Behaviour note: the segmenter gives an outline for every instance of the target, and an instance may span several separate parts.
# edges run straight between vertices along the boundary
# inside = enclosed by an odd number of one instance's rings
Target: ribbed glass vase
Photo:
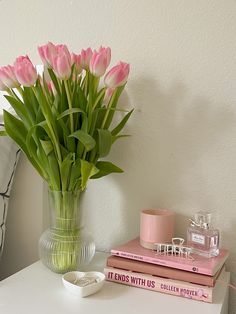
[[[69,191],[55,191],[49,190],[48,195],[49,199],[50,219],[50,228],[45,231],[40,238],[39,243],[39,252],[40,258],[44,265],[46,266],[54,272],[59,273],[64,273],[68,271],[77,270],[82,266],[88,264],[92,259],[95,253],[95,245],[93,239],[90,234],[86,232],[85,228],[81,228],[81,218],[79,206],[80,196],[80,191],[73,192]]]

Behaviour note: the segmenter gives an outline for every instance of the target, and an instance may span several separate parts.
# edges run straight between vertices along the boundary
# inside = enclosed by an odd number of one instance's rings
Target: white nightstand
[[[62,284],[61,275],[53,273],[49,270],[39,261],[26,268],[6,279],[0,282],[0,313],[5,314],[88,314],[94,313],[99,314],[114,313],[112,314],[149,313],[171,314],[175,313],[188,314],[197,314],[201,313],[208,314],[228,314],[228,287],[221,285],[218,287],[214,304],[210,304],[159,293],[142,289],[109,282],[105,282],[104,287],[98,293],[85,298],[79,298],[69,293]],[[96,270],[101,271],[105,262],[106,255],[102,253],[97,253],[93,264],[86,270]],[[229,273],[226,273],[225,281],[229,283]]]

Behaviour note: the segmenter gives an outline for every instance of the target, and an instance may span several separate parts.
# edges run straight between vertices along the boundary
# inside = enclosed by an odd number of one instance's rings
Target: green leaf
[[[42,83],[45,95],[46,95],[47,99],[50,99],[48,100],[53,101],[55,99],[54,95],[49,89],[49,87],[46,79],[45,70],[44,70]]]
[[[83,111],[79,108],[70,108],[72,109],[68,109],[61,113],[57,118],[57,120],[58,120],[68,115],[75,113],[84,113],[84,111]]]
[[[82,117],[82,121],[81,130],[87,133],[88,133],[88,120],[87,115],[83,115]]]
[[[114,110],[116,107],[120,96],[125,86],[125,84],[116,89],[111,98],[109,102],[107,110],[108,110],[108,114],[105,123],[104,128],[107,129],[108,129],[112,121],[114,115],[116,111]]]
[[[88,120],[86,115],[83,115],[81,116],[82,120],[82,124],[80,128],[77,129],[79,130],[79,129],[84,133],[88,134],[87,129],[88,131]],[[83,156],[84,149],[85,151],[86,149],[83,143],[81,142],[83,141],[79,141],[77,144],[77,155],[79,158]]]
[[[51,184],[53,189],[56,190],[60,191],[61,189],[60,171],[59,168],[58,161],[55,155],[54,151],[53,151],[48,155],[48,159],[50,171],[51,174],[49,179],[51,180]]]
[[[107,161],[101,161],[96,163],[96,166],[99,171],[99,172],[92,176],[91,179],[95,179],[108,175],[112,173],[122,173],[123,171],[123,170],[112,163]]]
[[[77,93],[76,93],[78,96],[78,102],[75,103],[75,106],[81,108],[84,112],[86,109],[87,105],[87,101],[83,91],[79,85],[78,85],[77,89]]]
[[[126,114],[122,120],[111,132],[113,136],[118,134],[123,128],[127,122],[129,118],[134,110],[133,108],[128,114]]]
[[[59,144],[58,128],[58,124],[56,122],[55,117],[52,110],[51,104],[49,104],[45,96],[41,85],[40,84],[39,80],[38,79],[35,88],[35,94],[37,99],[40,104],[41,109],[46,121],[46,126],[44,126],[45,131],[47,132],[50,139],[53,144],[56,154],[57,157],[60,163],[61,160],[61,154]]]
[[[1,132],[0,130],[0,136],[7,136],[7,132],[2,130]]]
[[[7,133],[19,146],[24,152],[29,160],[41,176],[44,178],[46,177],[45,172],[41,168],[36,160],[30,156],[29,151],[25,143],[27,134],[27,131],[22,121],[21,121],[5,110],[4,111],[4,121],[5,129]]]
[[[37,111],[35,111],[34,106],[31,99],[31,93],[29,92],[30,88],[26,87],[25,86],[22,90],[22,95],[24,106],[26,109],[30,118],[33,123],[36,121],[36,115]]]
[[[60,148],[62,155],[62,159],[65,159],[66,157],[69,153],[69,152],[64,146],[60,144]]]
[[[88,179],[93,176],[99,171],[95,166],[93,163],[89,163],[88,161],[81,159],[81,172],[82,180],[81,184],[82,190],[84,190],[87,184]]]
[[[95,128],[97,121],[99,110],[100,109],[95,109],[92,114],[92,119],[90,128],[90,132],[88,132],[92,135],[94,134]]]
[[[36,131],[38,127],[44,128],[43,127],[42,124],[46,123],[47,122],[43,121],[37,124],[32,126],[28,131],[26,135],[26,140],[25,138],[26,145],[28,149],[29,154],[32,156],[33,156],[35,152],[32,150],[30,149],[33,148],[31,143],[32,137],[35,139],[37,139],[38,138],[36,134]],[[43,133],[44,129],[42,131]]]
[[[112,136],[112,144],[117,140],[121,138],[131,137],[129,136],[131,135],[118,135],[116,136]]]
[[[100,108],[103,102],[106,90],[106,88],[102,88],[99,92],[96,97],[96,99],[93,106],[93,111],[96,107]]]
[[[27,132],[27,131],[22,121],[21,121],[5,110],[4,111],[4,121],[5,129],[7,133],[22,149],[22,150],[27,152],[28,154],[25,143]]]
[[[103,121],[106,113],[107,109],[106,107],[102,107],[100,108],[96,108],[98,109],[94,110],[98,112],[98,114],[96,118],[96,124],[95,128],[98,129],[100,129],[102,126]]]
[[[38,111],[39,104],[35,95],[31,87],[24,87],[23,92],[23,96],[25,101],[26,100],[27,102],[24,101],[25,104],[28,103],[27,104],[29,108],[28,108],[34,118]]]
[[[71,170],[69,184],[69,190],[74,190],[78,181],[79,181],[81,174],[81,164],[80,159],[77,159],[72,165]]]
[[[45,119],[47,122],[50,129],[54,130],[54,132],[56,131],[56,127],[55,118],[52,111],[52,107],[51,104],[49,104],[47,99],[45,95],[42,87],[38,79],[36,84],[35,91],[35,95],[37,99],[37,100],[40,104],[40,107],[45,118]]]
[[[45,119],[45,118],[43,114],[40,105],[37,113],[36,116],[36,123],[39,123]]]
[[[70,180],[70,176],[71,166],[73,162],[73,158],[74,154],[73,153],[69,153],[63,161],[61,165],[61,169],[60,170],[61,176],[62,190],[64,190],[64,191],[68,189],[68,185]]]
[[[66,92],[65,85],[64,81],[62,81],[61,86],[61,94],[57,97],[59,97],[59,109],[60,107],[59,112],[61,113],[67,109],[69,105],[68,106],[68,101]]]
[[[44,178],[47,182],[50,175],[50,170],[47,155],[45,152],[46,147],[43,148],[43,144],[40,139],[45,137],[45,131],[41,125],[39,125],[43,123],[38,123],[40,124],[35,125],[29,129],[27,133],[26,140],[26,145],[28,152],[32,159],[36,160],[41,169],[44,174]]]
[[[53,146],[51,141],[41,140],[40,140],[42,147],[47,157],[53,150]]]
[[[112,143],[112,136],[110,131],[105,129],[98,129],[98,147],[99,155],[100,157],[104,157],[108,155],[110,151]]]
[[[47,69],[47,70],[51,78],[55,88],[58,94],[60,94],[60,89],[57,78],[55,74],[52,69],[48,68]]]
[[[23,103],[19,100],[13,97],[8,95],[4,95],[4,96],[10,104],[18,116],[24,123],[27,128],[28,128],[32,125],[30,117],[26,109],[26,108]]]
[[[87,133],[81,130],[78,130],[75,132],[68,136],[70,137],[74,137],[78,139],[84,146],[87,152],[91,150],[95,147],[96,143],[92,136],[91,136]]]

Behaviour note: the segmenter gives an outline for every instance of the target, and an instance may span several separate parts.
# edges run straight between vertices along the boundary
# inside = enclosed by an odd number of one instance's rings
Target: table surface
[[[191,300],[147,290],[110,282],[106,282],[101,290],[97,293],[84,298],[80,298],[67,291],[62,284],[61,275],[53,273],[49,270],[39,261],[0,282],[0,313],[7,314],[68,314],[89,313],[104,314],[109,313],[120,314],[133,313],[137,314],[149,311],[168,314],[176,313],[187,314],[197,314],[201,313],[208,314],[219,314],[227,313],[227,299],[228,289],[222,284],[216,287],[214,304],[210,304],[198,301]],[[94,260],[93,264],[85,269],[101,271],[104,267],[106,256],[104,253],[97,253]],[[224,281],[229,282],[229,273],[226,272]]]

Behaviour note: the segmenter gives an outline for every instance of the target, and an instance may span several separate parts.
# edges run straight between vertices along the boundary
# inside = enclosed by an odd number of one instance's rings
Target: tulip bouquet
[[[4,110],[4,116],[5,134],[12,138],[20,147],[36,170],[47,183],[50,191],[56,191],[54,198],[55,215],[58,217],[55,228],[65,233],[66,229],[73,229],[72,236],[79,232],[74,227],[75,212],[67,193],[78,194],[85,189],[89,179],[96,179],[109,174],[123,172],[120,168],[108,161],[100,160],[109,154],[112,144],[118,139],[126,135],[119,135],[133,111],[117,109],[118,100],[126,84],[129,72],[129,64],[120,62],[107,72],[111,57],[111,49],[102,47],[98,50],[87,49],[78,54],[71,53],[65,45],[56,45],[49,43],[37,48],[44,66],[43,74],[39,74],[27,55],[18,57],[13,65],[4,66],[0,68],[0,90],[4,91],[6,98],[14,110],[16,115]],[[72,268],[67,266],[74,263],[74,257],[72,253],[74,247],[68,247],[64,244],[61,249],[68,252],[67,256],[52,262],[56,271],[60,271]],[[119,110],[124,111],[124,116],[116,126],[111,128],[111,125],[114,115]],[[104,76],[104,85],[100,81],[102,76]]]

